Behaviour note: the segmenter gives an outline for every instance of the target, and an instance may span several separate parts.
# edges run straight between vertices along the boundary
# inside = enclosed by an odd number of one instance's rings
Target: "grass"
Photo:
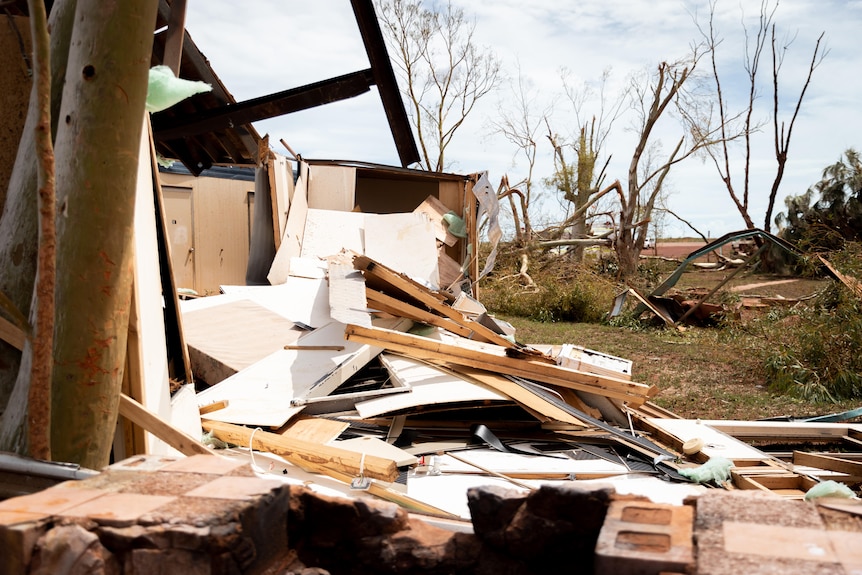
[[[647,321],[620,321],[613,325],[595,316],[607,314],[613,294],[624,289],[601,274],[597,276],[595,263],[579,271],[562,262],[550,263],[539,254],[531,254],[530,273],[538,287],[527,288],[505,275],[493,277],[481,287],[480,298],[492,314],[514,325],[518,342],[530,344],[573,344],[632,360],[632,380],[657,386],[661,392],[653,401],[685,418],[752,420],[777,417],[808,417],[842,412],[860,407],[862,400],[823,401],[824,397],[811,394],[805,399],[796,389],[767,384],[775,380],[774,361],[786,357],[777,353],[805,334],[809,339],[830,328],[814,322],[811,315],[789,313],[787,306],[748,310],[713,327],[687,327],[683,332]],[[739,293],[796,300],[837,287],[830,279],[782,277],[740,272],[709,300],[733,307],[740,303]],[[560,285],[562,277],[567,284],[578,285],[578,308],[591,309],[581,317],[568,321],[542,315],[541,308],[547,301],[530,293],[554,291],[543,288],[545,281]],[[703,295],[724,279],[729,272],[696,270],[685,273],[675,287],[677,291]],[[643,268],[638,287],[648,289],[657,285],[676,268],[671,262],[650,261]],[[519,307],[497,304],[514,301],[522,301]],[[739,292],[730,291],[735,286],[750,286]],[[788,322],[788,317],[804,324]]]
[[[598,324],[561,322],[550,324],[518,317],[497,315],[515,326],[517,341],[529,344],[575,344],[632,361],[632,380],[657,386],[661,392],[652,401],[686,418],[751,420],[774,417],[803,417],[842,412],[858,407],[860,402],[851,400],[834,403],[805,401],[789,395],[771,392],[765,383],[764,367],[756,348],[759,342],[754,336],[731,335],[713,328],[690,328],[684,332],[658,327],[635,329]]]

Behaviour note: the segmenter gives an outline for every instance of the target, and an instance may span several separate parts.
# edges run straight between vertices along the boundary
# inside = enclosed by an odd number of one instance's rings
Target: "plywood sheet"
[[[289,424],[278,432],[283,436],[300,440],[324,444],[334,440],[339,436],[349,427],[349,423],[340,421],[315,417],[309,417],[302,415],[293,420]]]
[[[418,406],[436,405],[449,403],[495,401],[512,401],[508,396],[472,382],[458,375],[426,363],[403,356],[392,354],[382,354],[379,359],[395,381],[412,389],[411,393],[402,393],[357,403],[356,408],[362,418],[367,418]]]
[[[372,259],[433,289],[439,289],[438,257],[437,246],[434,230],[430,220],[423,213],[403,213],[399,214],[366,214],[365,219],[365,255]]]

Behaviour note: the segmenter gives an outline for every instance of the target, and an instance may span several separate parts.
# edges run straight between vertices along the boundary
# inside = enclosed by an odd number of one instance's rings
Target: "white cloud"
[[[596,81],[604,69],[612,68],[614,86],[620,86],[631,71],[684,56],[698,36],[691,14],[706,23],[708,0],[653,0],[645,3],[626,0],[582,0],[578,2],[497,0],[489,4],[452,0],[477,19],[476,40],[496,52],[512,78],[517,64],[545,102],[561,93],[560,68],[565,67],[582,80]],[[186,27],[230,92],[241,101],[367,68],[368,62],[348,0],[320,0],[309,2],[196,0],[189,2]],[[783,209],[783,197],[800,193],[819,179],[822,168],[838,160],[846,147],[862,147],[859,135],[862,124],[858,95],[862,90],[859,60],[862,2],[835,0],[795,0],[781,4],[776,15],[780,41],[793,36],[781,73],[782,106],[792,106],[803,83],[816,37],[823,31],[829,54],[815,72],[794,130],[787,170],[776,201],[776,211]],[[257,123],[260,133],[269,133],[274,147],[282,138],[306,157],[353,159],[398,165],[398,159],[378,95],[375,91],[347,101]],[[743,222],[711,164],[692,159],[671,173],[671,208],[714,236],[743,227]],[[487,138],[486,122],[499,112],[499,99],[489,97],[456,137],[448,153],[452,171],[464,173],[488,170],[493,183],[506,173],[513,182],[524,176],[524,166],[513,162],[514,149],[501,138]],[[728,97],[743,97],[748,87],[742,64],[743,52],[740,3],[718,0],[715,22],[723,39],[718,61]],[[776,173],[771,132],[757,134],[751,181],[752,217],[762,226],[768,190]],[[607,150],[614,155],[609,178],[623,180],[632,149],[631,134],[620,132],[624,124],[619,122]],[[759,118],[769,119],[771,100],[769,93],[770,63],[765,59]],[[745,3],[747,26],[755,26],[759,3]],[[539,177],[548,176],[552,162],[547,152],[541,159]],[[667,126],[665,149],[678,135],[673,126]],[[563,105],[558,106],[559,123],[565,125]],[[792,111],[782,107],[782,118],[789,122]],[[741,177],[741,165],[733,169]]]

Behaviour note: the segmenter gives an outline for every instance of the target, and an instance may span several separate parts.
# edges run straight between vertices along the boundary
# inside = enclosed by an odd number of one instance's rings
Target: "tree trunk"
[[[39,119],[38,101],[34,85],[30,98],[30,103],[9,184],[9,188],[0,224],[0,290],[25,317],[31,316],[31,304],[34,297],[39,231],[35,132]],[[31,359],[32,349],[28,340],[22,352],[0,341],[0,436],[0,450],[24,454],[29,453],[29,441],[26,433]],[[58,116],[75,14],[76,0],[59,0],[54,3],[48,22],[51,32],[51,103],[52,133],[56,133]]]
[[[138,157],[157,5],[156,0],[129,0],[109,4],[99,0],[78,0],[56,146],[57,194],[58,203],[57,306],[51,449],[55,459],[98,469],[107,465],[116,422],[125,357],[132,278],[131,253]]]
[[[38,109],[33,88],[29,108],[10,181],[4,209],[0,223],[0,292],[6,295],[26,318],[29,314],[35,281],[38,241],[37,178],[35,131],[38,120]],[[52,100],[51,104],[52,132],[56,133],[58,115],[76,3],[76,0],[56,0],[49,18],[51,37]],[[21,352],[0,340],[0,423],[12,395],[21,362]],[[0,450],[10,448],[0,434]],[[15,417],[22,414],[12,412],[10,416]]]

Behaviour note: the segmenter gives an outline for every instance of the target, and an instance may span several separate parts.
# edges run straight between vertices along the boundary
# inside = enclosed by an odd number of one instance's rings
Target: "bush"
[[[527,253],[530,264],[528,272],[534,282],[533,286],[526,285],[523,278],[519,277],[520,255],[523,250],[501,250],[494,273],[480,283],[480,299],[490,313],[521,317],[543,322],[600,322],[611,308],[617,287],[614,282],[595,273],[586,266],[574,263],[566,255],[536,249]]]
[[[798,396],[813,401],[834,401],[844,399],[862,398],[862,300],[841,283],[836,281],[818,297],[812,305],[792,311],[774,321],[773,332],[778,344],[764,355],[768,381],[771,390]],[[829,259],[837,269],[854,277],[862,277],[862,250],[858,244],[849,244],[847,249],[831,255]]]

